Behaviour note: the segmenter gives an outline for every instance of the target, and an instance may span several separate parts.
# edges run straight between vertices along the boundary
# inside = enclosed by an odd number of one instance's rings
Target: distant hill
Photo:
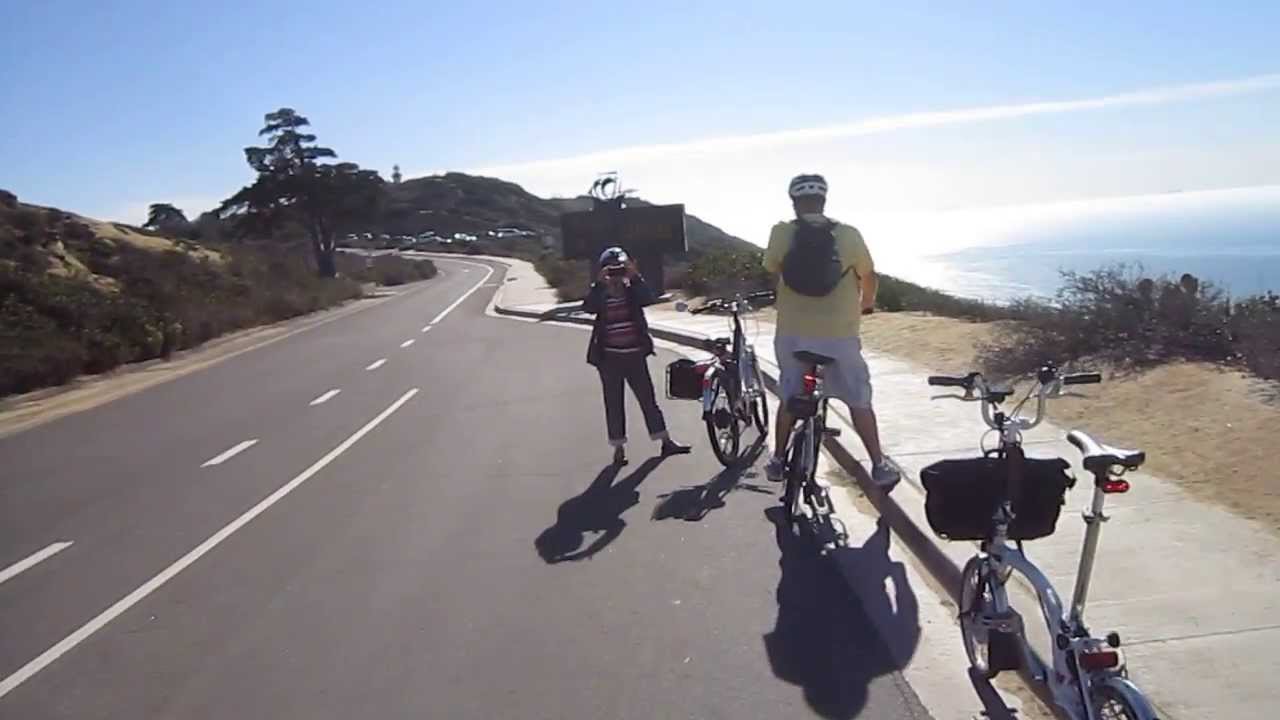
[[[388,202],[384,211],[382,233],[415,235],[430,230],[440,234],[463,232],[479,235],[495,227],[514,226],[554,239],[557,249],[560,241],[559,216],[565,212],[591,209],[590,197],[545,199],[528,192],[517,184],[499,179],[458,173],[448,173],[406,180],[401,183],[388,185]],[[686,232],[691,260],[716,249],[759,250],[756,246],[692,215],[686,215]],[[541,253],[543,243],[537,237],[510,241],[504,249],[522,254]],[[630,198],[628,204],[639,206],[652,204],[638,198]]]

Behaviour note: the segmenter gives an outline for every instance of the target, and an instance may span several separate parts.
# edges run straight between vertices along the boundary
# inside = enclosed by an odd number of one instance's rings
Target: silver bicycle
[[[1003,670],[1026,668],[1035,680],[1047,688],[1054,703],[1069,717],[1079,720],[1159,720],[1151,703],[1128,677],[1119,635],[1113,631],[1101,639],[1093,636],[1084,623],[1084,610],[1099,540],[1106,495],[1127,492],[1130,484],[1121,476],[1143,465],[1145,453],[1105,446],[1077,429],[1066,437],[1082,453],[1084,469],[1093,476],[1094,488],[1089,508],[1083,514],[1086,530],[1071,604],[1066,609],[1049,580],[1025,555],[1021,541],[1051,534],[1059,509],[1052,508],[1052,519],[1037,519],[1030,498],[1044,487],[1035,487],[1054,470],[1065,475],[1065,460],[1028,460],[1022,450],[1022,433],[1039,425],[1044,418],[1047,398],[1060,396],[1064,385],[1101,383],[1101,376],[1093,373],[1062,375],[1050,364],[1038,371],[1036,386],[1007,414],[1000,406],[1014,394],[1011,389],[990,386],[978,372],[962,377],[934,376],[928,384],[963,388],[965,400],[980,401],[984,423],[999,435],[998,447],[969,466],[987,474],[978,480],[986,489],[996,485],[995,510],[982,533],[980,551],[964,566],[958,611],[963,641],[973,672],[989,679]],[[1010,606],[1006,587],[1013,572],[1021,574],[1034,588],[1052,644],[1052,666],[1041,660],[1028,643],[1021,615]],[[1037,403],[1034,417],[1026,418],[1019,413],[1034,394]],[[1058,507],[1071,479],[1067,484],[1056,490]],[[964,528],[955,534],[969,535]]]
[[[678,303],[675,309],[696,314],[712,311],[728,312],[731,336],[713,338],[707,345],[713,356],[706,368],[703,384],[703,417],[714,454],[724,467],[731,467],[741,459],[743,451],[741,438],[745,427],[753,423],[762,438],[767,433],[769,412],[767,394],[754,349],[744,329],[742,316],[775,300],[774,291],[760,291],[709,300],[699,307],[691,308],[685,303]]]

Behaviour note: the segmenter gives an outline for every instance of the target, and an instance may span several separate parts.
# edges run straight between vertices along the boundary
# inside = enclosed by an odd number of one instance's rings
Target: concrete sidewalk
[[[1280,543],[1262,527],[1190,497],[1173,482],[1143,473],[1132,473],[1130,493],[1111,497],[1086,614],[1092,630],[1099,635],[1113,629],[1121,633],[1132,679],[1151,697],[1164,717],[1180,720],[1205,717],[1248,720],[1274,717],[1280,691],[1273,679],[1280,670],[1280,623],[1273,614],[1280,606],[1276,591],[1280,586]],[[926,386],[926,370],[886,355],[868,351],[885,451],[902,468],[904,480],[887,497],[874,488],[862,488],[881,512],[894,515],[894,529],[923,559],[935,578],[954,589],[958,569],[976,549],[971,543],[943,543],[928,529],[918,471],[938,459],[973,455],[985,430],[976,404],[931,399],[938,389]],[[1055,536],[1028,544],[1028,555],[1042,568],[1066,602],[1071,596],[1084,526],[1077,511],[1086,505],[1093,487],[1077,462],[1078,452],[1064,440],[1067,430],[1047,422],[1026,436],[1028,454],[1034,457],[1062,457],[1072,461],[1078,483],[1070,493]],[[521,269],[515,260],[494,258],[514,266],[512,278],[494,305],[526,314],[552,312],[558,306],[532,267]],[[726,318],[652,309],[648,315],[655,334],[689,342],[728,334]],[[776,377],[772,323],[763,321],[746,326],[766,371]],[[836,454],[865,459],[865,453],[848,423],[847,409],[835,408],[845,429]],[[1014,601],[1032,629],[1040,613],[1028,586],[1020,586],[1023,595]],[[1049,639],[1039,624],[1040,637],[1032,636],[1043,657],[1048,657]],[[1105,394],[1106,384],[1085,387],[1085,394]],[[1107,437],[1101,439],[1123,447],[1126,438]],[[953,672],[964,674],[963,662]]]

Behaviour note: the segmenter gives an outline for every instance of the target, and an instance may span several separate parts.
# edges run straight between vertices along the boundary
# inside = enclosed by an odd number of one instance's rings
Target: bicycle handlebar
[[[766,291],[758,291],[742,295],[738,295],[733,298],[720,297],[708,300],[701,306],[696,308],[690,308],[688,312],[691,314],[698,314],[740,302],[747,302],[764,299],[771,300],[775,299],[775,291],[768,290]]]
[[[1098,373],[1081,373],[1061,375],[1053,364],[1047,364],[1037,372],[1037,402],[1034,417],[1030,419],[1017,418],[1017,407],[1013,417],[1005,420],[1015,420],[1018,430],[1029,430],[1037,426],[1045,419],[1047,400],[1062,385],[1095,384],[1102,382],[1102,375]],[[984,423],[996,431],[1002,429],[993,417],[992,408],[1012,394],[1012,390],[992,388],[980,372],[972,372],[963,377],[938,375],[928,377],[928,384],[934,386],[963,388],[966,392],[966,399],[970,399],[974,390],[978,391],[978,399],[982,401],[981,410]]]

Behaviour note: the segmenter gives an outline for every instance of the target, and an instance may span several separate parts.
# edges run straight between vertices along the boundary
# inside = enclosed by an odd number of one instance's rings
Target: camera
[[[605,273],[607,277],[614,278],[618,278],[625,277],[627,273],[627,268],[623,265],[610,265],[605,268]]]

